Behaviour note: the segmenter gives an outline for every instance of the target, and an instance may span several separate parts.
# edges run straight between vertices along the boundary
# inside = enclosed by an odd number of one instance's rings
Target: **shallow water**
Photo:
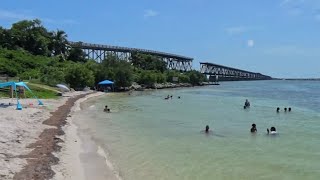
[[[129,180],[154,179],[184,179],[189,180],[202,179],[286,179],[290,180],[301,179],[320,179],[320,131],[320,82],[302,81],[252,81],[250,82],[224,82],[219,86],[212,86],[174,90],[166,90],[135,92],[131,95],[123,94],[118,94],[90,100],[83,106],[83,111],[79,112],[82,117],[78,122],[106,152],[113,166],[122,179]],[[266,129],[275,126],[280,135],[274,137],[266,136]],[[207,124],[214,131],[210,136],[199,132],[204,129]],[[254,135],[249,133],[252,122],[257,124],[258,133]],[[244,100],[248,98],[251,103],[250,109],[243,109]],[[112,113],[101,112],[106,104],[110,107]],[[290,106],[293,111],[285,113],[282,108]],[[173,99],[167,100],[162,100],[168,94],[173,95]],[[282,109],[279,114],[275,111],[278,106]],[[181,99],[176,98],[181,95]]]

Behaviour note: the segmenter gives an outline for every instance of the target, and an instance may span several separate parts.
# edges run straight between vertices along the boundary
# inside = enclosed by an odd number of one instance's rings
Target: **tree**
[[[139,52],[133,52],[131,55],[131,62],[134,67],[140,68],[144,70],[155,70],[163,73],[167,68],[167,65],[165,61],[164,61],[159,57],[147,54],[137,53]]]
[[[67,70],[65,78],[67,83],[70,84],[70,87],[75,88],[83,88],[87,86],[92,87],[93,87],[94,83],[94,77],[93,72],[81,64],[76,63],[68,69]]]
[[[52,38],[51,47],[55,56],[59,55],[63,55],[63,57],[67,54],[68,50],[68,46],[67,35],[64,31],[60,30],[59,30],[52,32]]]
[[[190,82],[193,85],[198,85],[206,80],[206,77],[202,74],[199,72],[195,70],[190,70],[192,71],[189,71],[185,74],[189,76]]]
[[[88,61],[86,59],[86,54],[81,50],[83,49],[79,48],[75,47],[77,48],[72,48],[70,51],[68,58],[68,60],[70,60],[76,62],[84,62]]]

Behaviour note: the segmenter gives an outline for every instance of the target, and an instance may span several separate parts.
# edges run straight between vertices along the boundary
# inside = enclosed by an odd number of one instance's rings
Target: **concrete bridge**
[[[229,81],[248,80],[268,80],[272,79],[270,76],[264,75],[260,73],[252,72],[239,69],[225,66],[212,63],[204,62],[200,62],[200,71],[202,74],[209,75],[209,80],[212,81],[216,81],[217,76],[219,81]]]
[[[88,59],[92,59],[98,62],[102,62],[108,54],[112,54],[123,60],[129,60],[131,56],[132,53],[135,52],[157,56],[167,63],[167,68],[170,69],[183,71],[187,71],[192,69],[192,64],[193,58],[188,57],[174,54],[156,51],[136,48],[122,47],[118,46],[104,45],[87,43],[79,42],[70,42],[69,40],[69,45],[74,48],[78,48],[82,49],[85,53]]]

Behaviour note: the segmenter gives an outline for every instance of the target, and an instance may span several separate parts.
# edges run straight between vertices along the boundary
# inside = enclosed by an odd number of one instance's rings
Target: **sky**
[[[182,55],[194,58],[193,65],[194,69],[200,69],[199,62],[210,62],[264,74],[279,78],[320,78],[320,0],[210,0],[89,0],[57,0],[53,1],[35,0],[1,0],[0,13],[0,26],[10,28],[12,23],[25,19],[32,19],[39,18],[48,29],[53,30],[60,29],[65,31],[68,35],[68,39],[74,41],[149,49]]]

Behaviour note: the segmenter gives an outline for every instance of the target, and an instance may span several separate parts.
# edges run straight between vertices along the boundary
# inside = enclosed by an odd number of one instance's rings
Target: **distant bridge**
[[[92,59],[98,62],[102,62],[108,54],[112,54],[120,58],[120,59],[129,60],[131,56],[131,53],[135,52],[157,56],[167,63],[167,68],[170,69],[176,70],[187,71],[192,69],[192,64],[193,58],[183,56],[174,54],[156,51],[136,48],[132,48],[115,46],[106,45],[94,44],[79,42],[70,42],[69,40],[69,45],[74,48],[80,48],[85,52],[86,56],[88,59]]]
[[[245,80],[268,80],[272,79],[270,76],[264,75],[260,73],[257,73],[243,70],[225,66],[212,63],[204,62],[200,62],[200,71],[201,73],[206,75],[210,75],[210,79],[214,78],[214,80],[216,76],[218,76],[220,81],[226,81]]]

